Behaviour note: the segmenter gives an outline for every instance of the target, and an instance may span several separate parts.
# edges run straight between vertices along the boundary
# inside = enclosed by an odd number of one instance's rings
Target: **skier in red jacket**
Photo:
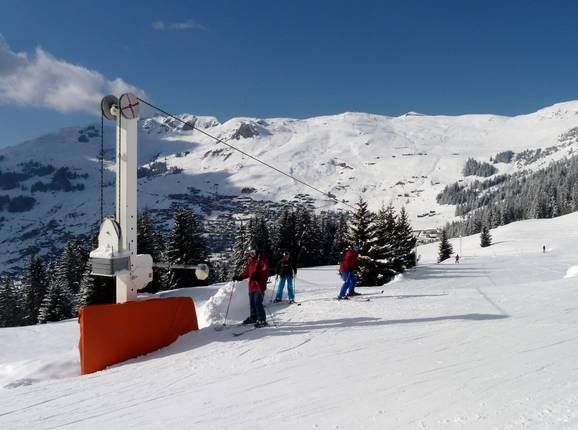
[[[358,256],[360,248],[360,243],[355,242],[347,249],[345,253],[339,269],[340,274],[344,282],[338,296],[338,300],[346,299],[350,296],[360,295],[354,289],[356,285],[356,276],[355,272],[358,267]]]
[[[255,324],[255,327],[260,327],[267,326],[265,310],[263,306],[263,300],[269,273],[269,262],[266,256],[258,253],[256,249],[252,248],[249,253],[250,255],[245,271],[239,276],[235,276],[232,280],[237,281],[249,278],[249,289],[250,311],[250,316],[242,322],[244,324]]]

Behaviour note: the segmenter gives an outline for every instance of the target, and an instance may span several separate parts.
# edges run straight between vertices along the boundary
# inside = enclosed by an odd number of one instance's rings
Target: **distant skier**
[[[290,304],[294,304],[295,300],[293,285],[294,277],[297,271],[297,270],[288,252],[283,252],[281,259],[277,265],[276,270],[276,274],[279,278],[279,282],[274,302],[277,303],[282,301],[283,292],[285,284],[287,284],[288,298]]]
[[[243,321],[243,324],[255,324],[256,328],[267,326],[265,310],[263,306],[263,299],[268,278],[269,266],[269,262],[267,257],[257,252],[256,248],[252,248],[249,253],[250,255],[245,271],[239,276],[235,276],[232,280],[237,281],[249,278],[249,289],[250,311],[250,316]]]
[[[350,296],[360,295],[354,289],[356,285],[356,276],[355,272],[358,267],[358,256],[360,247],[359,243],[355,242],[345,251],[339,270],[340,274],[343,280],[344,281],[338,296],[338,300],[346,299]]]
[[[546,250],[546,246],[544,244],[542,248],[543,252],[544,254]]]
[[[455,260],[455,264],[459,264],[460,256],[457,254],[456,253]]]

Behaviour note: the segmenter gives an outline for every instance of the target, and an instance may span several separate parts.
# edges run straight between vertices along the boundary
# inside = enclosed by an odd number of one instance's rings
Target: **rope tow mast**
[[[101,102],[102,117],[116,121],[116,211],[115,218],[103,218],[98,237],[98,248],[90,253],[92,275],[116,277],[116,300],[118,304],[137,300],[137,292],[145,287],[153,278],[153,267],[168,267],[162,263],[154,263],[150,254],[137,254],[137,173],[138,147],[137,143],[139,108],[138,98],[132,94],[126,93],[118,99],[114,96],[105,96]],[[168,266],[169,269],[194,269],[197,277],[202,280],[209,276],[207,264],[192,265]]]

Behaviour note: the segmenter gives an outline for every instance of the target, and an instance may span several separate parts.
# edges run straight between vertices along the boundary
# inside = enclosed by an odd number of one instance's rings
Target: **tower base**
[[[152,352],[174,342],[179,336],[194,330],[198,330],[198,325],[195,307],[192,299],[188,297],[175,297],[131,302],[119,304],[95,305],[84,307],[79,310],[80,338],[79,346],[80,354],[81,374],[86,374],[102,370],[111,365]]]

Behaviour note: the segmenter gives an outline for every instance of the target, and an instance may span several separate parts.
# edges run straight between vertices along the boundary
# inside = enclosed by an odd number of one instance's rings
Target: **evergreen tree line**
[[[512,161],[514,157],[514,152],[510,150],[508,150],[496,154],[493,158],[494,159],[490,158],[490,159],[494,164],[499,163],[504,163],[509,164],[507,163],[513,162]]]
[[[22,276],[18,278],[5,274],[0,277],[0,327],[27,325],[56,321],[75,317],[79,308],[91,304],[114,303],[116,299],[115,286],[115,278],[91,275],[91,267],[88,259],[90,250],[98,247],[96,232],[90,241],[83,237],[75,237],[68,241],[59,257],[46,264],[40,256],[31,256],[28,260]],[[175,264],[195,264],[208,261],[207,247],[203,237],[202,223],[192,211],[181,209],[175,213],[173,227],[165,241],[159,230],[153,224],[147,212],[140,214],[137,221],[138,233],[137,249],[139,253],[152,255],[155,262],[163,261]],[[153,281],[146,286],[143,292],[153,293],[163,290],[200,285],[208,281],[200,282],[192,270],[159,270],[154,272]]]
[[[491,176],[497,172],[496,167],[486,162],[479,162],[473,158],[470,157],[466,162],[462,172],[464,176],[474,176],[487,177]]]
[[[298,267],[309,267],[314,266],[336,264],[342,252],[347,245],[347,214],[331,212],[324,212],[317,214],[312,210],[304,206],[295,206],[286,208],[277,215],[267,217],[266,214],[260,213],[248,220],[240,223],[236,233],[234,247],[221,261],[217,276],[219,280],[224,281],[230,280],[234,275],[238,275],[244,270],[250,249],[255,248],[269,257],[271,270],[273,270],[282,253],[289,252]]]
[[[518,175],[510,176],[488,192],[481,194],[456,208],[456,215],[468,214],[465,220],[448,223],[445,229],[450,237],[480,233],[483,225],[492,228],[520,220],[536,218],[551,218],[570,213],[578,210],[578,156],[552,163],[545,168],[526,176]]]
[[[84,239],[80,237],[75,237],[67,242],[59,258],[46,264],[39,256],[31,256],[27,261],[23,276],[17,279],[7,274],[2,275],[0,282],[0,326],[5,327],[21,325],[28,325],[62,320],[74,316],[77,308],[81,305],[84,299],[84,285],[88,255],[88,250]]]
[[[368,211],[367,202],[360,198],[355,212],[351,214],[322,213],[318,214],[305,207],[288,208],[281,213],[278,219],[267,221],[264,215],[258,214],[247,222],[242,223],[238,229],[234,248],[229,258],[225,259],[219,278],[225,282],[243,271],[247,261],[249,248],[255,247],[270,257],[272,272],[283,251],[288,251],[299,267],[307,267],[338,264],[348,246],[353,242],[360,242],[360,248],[358,278],[361,285],[383,285],[395,276],[416,264],[415,246],[416,240],[404,208],[397,214],[392,206],[383,207],[377,212]]]
[[[455,212],[456,216],[461,216],[471,210],[484,205],[488,200],[488,194],[485,194],[482,198],[478,199],[483,191],[505,182],[513,176],[505,174],[493,177],[483,181],[476,180],[466,186],[457,182],[446,186],[436,197],[437,204],[447,204],[458,205]]]
[[[250,248],[255,247],[270,256],[272,271],[283,251],[289,251],[298,267],[338,264],[347,246],[354,242],[361,242],[359,277],[361,285],[381,285],[393,278],[395,274],[415,265],[415,239],[404,208],[398,215],[390,205],[375,212],[368,211],[366,201],[360,200],[353,214],[326,212],[318,214],[304,206],[288,207],[273,219],[260,213],[239,225],[234,249],[210,261],[202,221],[191,210],[179,209],[175,212],[173,225],[168,235],[163,235],[146,211],[140,214],[137,221],[138,239],[137,246],[139,254],[150,254],[155,262],[161,261],[176,264],[193,264],[209,262],[212,277],[205,281],[198,280],[192,270],[155,270],[153,280],[141,292],[155,293],[164,290],[202,285],[221,280],[229,280],[244,269]],[[89,251],[97,247],[97,233],[90,239],[75,236],[67,242],[60,256],[46,263],[39,255],[29,257],[23,275],[17,278],[6,274],[0,277],[0,326],[5,327],[50,322],[75,317],[79,308],[86,305],[115,302],[115,278],[90,275]]]

